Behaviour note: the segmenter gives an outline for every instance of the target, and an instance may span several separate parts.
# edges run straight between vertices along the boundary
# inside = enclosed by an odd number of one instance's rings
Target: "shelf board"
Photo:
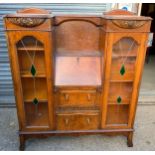
[[[123,54],[125,55],[119,55],[115,54],[117,55],[113,54],[112,53],[112,58],[115,59],[116,59],[124,57],[131,57],[136,58],[138,56],[134,54],[127,55]]]
[[[55,71],[55,86],[100,86],[101,84],[101,61],[100,57],[82,57],[78,59],[75,57],[56,57],[55,66],[56,66]]]
[[[116,82],[121,83],[126,83],[124,82],[132,83],[134,81],[132,80],[111,80],[109,81],[114,83],[114,82],[118,83]]]
[[[21,77],[24,78],[33,78],[32,74],[28,71],[22,71],[21,73]],[[40,78],[46,78],[46,77],[45,73],[41,72],[37,72],[35,76],[36,79],[37,77]]]
[[[47,103],[49,101],[46,99],[38,99],[39,102],[43,103]],[[24,99],[24,103],[32,103],[33,99]]]
[[[106,124],[107,127],[116,127],[123,126],[124,127],[129,125],[127,124],[121,123],[123,124],[119,123],[117,124]]]
[[[65,56],[69,57],[67,56],[74,57],[98,57],[102,56],[102,55],[101,51],[71,51],[73,52],[69,51],[56,51],[55,54],[56,52],[56,56]]]
[[[44,48],[42,47],[35,47],[31,46],[29,47],[24,47],[26,48],[22,47],[18,47],[17,50],[20,51],[44,51]]]
[[[124,101],[120,103],[116,103],[116,102],[117,101],[113,102],[112,101],[107,104],[109,105],[117,105],[115,106],[122,105],[129,105],[130,103],[130,101]]]

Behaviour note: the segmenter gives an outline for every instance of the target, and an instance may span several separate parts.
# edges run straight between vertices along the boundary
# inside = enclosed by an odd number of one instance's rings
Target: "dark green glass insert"
[[[117,103],[121,103],[122,100],[120,96],[117,98]]]
[[[120,70],[120,74],[123,76],[125,73],[125,66],[123,64]]]
[[[33,103],[35,105],[37,105],[39,102],[37,98],[34,98]]]
[[[31,73],[34,77],[36,74],[36,69],[34,65],[32,65],[31,68]]]

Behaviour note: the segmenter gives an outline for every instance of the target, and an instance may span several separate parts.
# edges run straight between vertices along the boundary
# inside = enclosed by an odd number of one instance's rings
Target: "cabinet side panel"
[[[16,46],[15,47],[17,36],[18,34],[14,32],[10,31],[7,31],[6,33],[7,41],[9,52],[9,56],[11,69],[13,81],[14,87],[14,92],[16,103],[17,108],[17,112],[19,123],[19,130],[22,130],[24,128],[25,124],[25,120],[24,109],[23,100],[22,89],[20,75],[19,70],[19,66],[18,62]]]
[[[47,32],[43,32],[45,33],[45,57],[46,71],[47,83],[48,99],[48,106],[49,118],[50,128],[53,129],[55,128],[55,124],[54,111],[54,89],[53,91],[54,87],[54,61],[53,46],[53,42],[52,33],[50,32],[51,33]]]
[[[105,55],[106,59],[104,59],[105,61],[104,79],[103,90],[102,97],[103,95],[102,104],[102,115],[101,124],[101,128],[105,128],[106,126],[107,109],[108,95],[109,90],[110,76],[111,61],[112,47],[113,34],[110,33],[106,34],[106,39],[105,37],[106,42],[105,46],[104,50],[105,48]]]
[[[131,97],[132,99],[130,105],[129,118],[128,126],[131,128],[133,128],[135,116],[136,109],[138,101],[139,91],[140,86],[142,77],[143,68],[145,60],[146,50],[148,35],[148,33],[142,33],[144,34],[139,34],[139,40],[141,40],[141,43],[139,48],[139,52],[138,54],[136,66],[135,73],[133,88],[132,97]]]

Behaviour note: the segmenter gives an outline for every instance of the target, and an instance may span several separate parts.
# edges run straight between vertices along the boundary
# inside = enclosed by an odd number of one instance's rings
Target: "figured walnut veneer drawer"
[[[85,91],[77,90],[62,90],[58,92],[57,97],[57,102],[58,106],[74,106],[81,107],[94,106],[98,106],[99,104],[100,97],[100,93],[99,93],[95,90],[86,90],[88,91],[84,90]]]
[[[89,130],[98,129],[99,127],[99,114],[98,112],[94,112],[94,113],[65,113],[57,114],[56,118],[57,120],[57,130]]]

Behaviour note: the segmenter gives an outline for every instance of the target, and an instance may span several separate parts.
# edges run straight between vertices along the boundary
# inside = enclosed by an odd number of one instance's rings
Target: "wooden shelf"
[[[106,124],[107,127],[114,127],[125,126],[123,127],[128,126],[128,124],[124,124],[118,123],[120,124]]]
[[[121,54],[114,54],[113,52],[112,57],[114,59],[125,57],[131,57],[136,58],[137,56],[137,54],[135,53],[131,53],[128,55],[124,54],[120,55]]]
[[[88,57],[79,57],[81,58],[75,57],[56,57],[55,66],[56,66],[55,73],[55,86],[100,86],[101,84],[101,61],[100,57],[92,57],[94,58]]]
[[[130,100],[125,100],[120,103],[117,103],[117,101],[110,101],[109,100],[108,105],[117,105],[115,106],[120,105],[129,105],[130,104]]]
[[[35,47],[31,46],[29,47],[24,47],[26,48],[22,47],[18,47],[17,50],[20,51],[27,51],[25,50],[30,51],[37,51],[35,52],[40,51],[44,51],[44,48],[42,47]]]
[[[39,102],[43,103],[47,103],[49,101],[46,99],[38,99]],[[32,103],[33,99],[26,99],[25,98],[24,103]]]
[[[134,81],[132,80],[110,80],[110,82],[116,83],[114,82],[119,83],[127,83],[125,82],[129,83],[132,83]]]
[[[69,57],[67,56],[72,57],[98,57],[102,56],[102,55],[101,51],[71,51],[73,52],[65,51],[56,51],[55,54],[56,52],[56,56],[65,56]]]
[[[21,73],[21,77],[24,78],[33,78],[32,73],[31,75],[30,71],[22,71]],[[41,72],[37,72],[35,76],[35,78],[46,78],[46,77],[45,73]]]

